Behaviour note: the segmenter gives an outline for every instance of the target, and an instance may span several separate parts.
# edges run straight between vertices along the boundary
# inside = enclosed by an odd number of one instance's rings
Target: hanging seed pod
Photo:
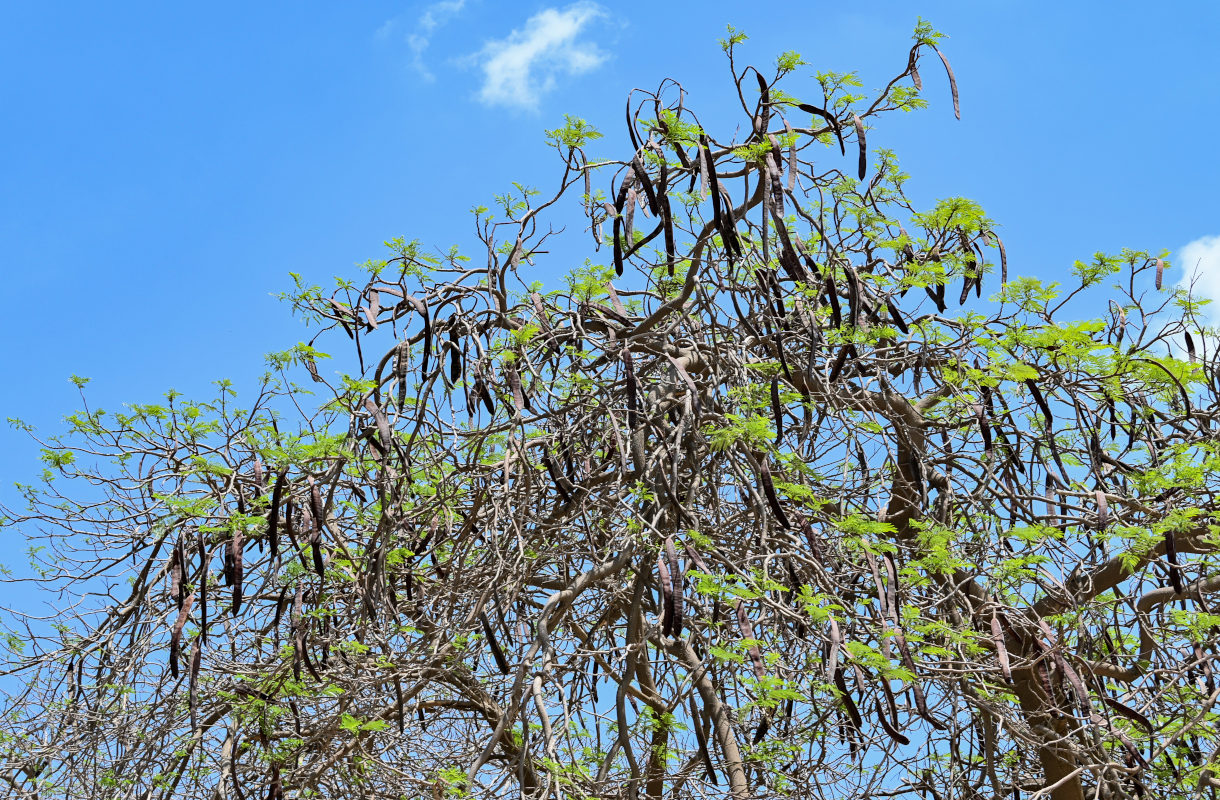
[[[1161,258],[1156,258],[1155,261],[1156,272],[1155,279],[1155,288],[1161,291],[1163,282],[1164,263]]]
[[[743,601],[739,599],[736,604],[736,619],[739,632],[743,638],[752,642],[756,641],[752,624],[749,618]],[[757,644],[751,643],[748,648],[748,652],[755,677],[760,680],[764,678],[766,674],[763,658]]]
[[[1050,408],[1036,383],[1034,379],[1030,378],[1025,381],[1035,401],[1043,413],[1046,421],[1047,431],[1049,432],[1053,424],[1053,417]]]
[[[913,83],[917,91],[922,91],[922,80],[917,67],[917,56],[915,51],[913,50],[911,54],[908,66],[908,70],[911,75]]]
[[[191,653],[188,671],[188,706],[190,715],[192,732],[198,730],[198,707],[197,688],[201,662],[201,636],[196,636],[192,643]]]
[[[856,705],[848,689],[844,676],[845,670],[841,668],[835,670],[833,678],[834,685],[838,690],[841,699],[847,711],[850,721],[857,732],[862,731],[862,718]]]
[[[826,110],[810,104],[800,103],[796,106],[804,112],[820,116],[828,122],[833,130],[839,142],[841,150],[841,154],[845,156],[845,143],[838,120]]]
[[[462,352],[456,327],[449,328],[450,378],[451,381],[456,381],[462,376],[463,366]]]
[[[510,673],[510,668],[505,657],[505,655],[496,638],[490,622],[485,612],[480,612],[479,618],[482,629],[497,666],[501,674],[506,675]],[[401,700],[399,704],[401,710]]]
[[[377,290],[369,290],[368,297],[368,305],[365,309],[366,318],[368,322],[369,329],[376,329],[378,326],[378,316],[380,312],[380,297]]]
[[[867,165],[867,148],[865,130],[862,122],[857,115],[853,112],[852,121],[856,132],[859,152],[858,161],[858,179],[863,180],[866,173]]]
[[[946,57],[939,49],[933,46],[933,48],[940,58],[945,68],[950,85],[955,117],[960,121],[960,109],[958,88],[954,74]]]
[[[195,593],[191,592],[187,597],[171,629],[169,658],[171,673],[174,679],[178,679],[180,674],[179,665],[180,642],[182,631],[187,621],[195,599]]]
[[[171,567],[170,574],[171,579],[170,594],[180,611],[184,600],[184,554],[181,539],[175,545],[171,553],[170,560]]]
[[[229,543],[229,557],[232,567],[232,614],[235,618],[239,614],[242,598],[244,573],[243,556],[243,534],[239,525]]]
[[[909,329],[900,311],[894,303],[892,299],[887,299],[887,307],[889,318],[904,335],[909,335]]]
[[[668,637],[672,635],[673,629],[673,604],[674,600],[673,587],[673,577],[670,573],[665,557],[662,555],[658,560],[658,566],[662,595],[661,626],[663,636]]]
[[[389,453],[391,438],[391,431],[388,420],[383,412],[374,401],[372,397],[365,397],[364,406],[374,418],[378,433],[381,453]]]
[[[1175,536],[1172,530],[1166,530],[1164,536],[1167,558],[1169,565],[1169,575],[1171,584],[1176,594],[1181,595],[1184,590],[1182,582],[1177,554]]]
[[[972,408],[981,431],[984,444],[984,452],[989,459],[992,454],[993,446],[991,430],[983,404],[973,404]]]
[[[1194,342],[1189,332],[1184,332],[1185,343],[1191,363],[1197,363],[1197,357]]]
[[[1108,523],[1108,503],[1104,492],[1096,489],[1095,494],[1098,518],[1097,524],[1099,529],[1104,529]]]
[[[778,384],[778,378],[773,376],[771,381],[770,394],[773,416],[776,427],[776,443],[777,447],[782,441],[783,437],[783,410],[781,405]]]
[[[1012,685],[1013,680],[1012,676],[1009,656],[1006,645],[1005,638],[998,616],[993,612],[990,624],[992,639],[996,647],[997,656],[1003,677],[1008,684]]]
[[[397,404],[400,409],[405,406],[405,402],[407,387],[408,363],[410,354],[410,346],[406,340],[400,342],[395,346],[393,374],[397,385]]]
[[[676,638],[681,637],[684,618],[683,572],[680,565],[672,537],[666,537],[664,545],[666,558],[668,562],[669,571],[673,579],[672,626],[672,635]]]
[[[1149,719],[1145,715],[1116,699],[1102,693],[1101,698],[1105,704],[1121,715],[1143,727],[1151,736],[1155,734],[1155,728]]]
[[[770,506],[782,528],[788,530],[792,528],[791,524],[783,510],[775,490],[766,453],[756,453],[759,463],[759,481]]]
[[[896,742],[902,745],[910,745],[910,740],[898,730],[895,724],[896,720],[893,723],[884,712],[879,698],[874,698],[874,708],[876,717],[883,730]]]

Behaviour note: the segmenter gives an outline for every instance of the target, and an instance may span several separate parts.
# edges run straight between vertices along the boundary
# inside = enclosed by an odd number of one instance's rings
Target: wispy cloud
[[[595,44],[578,38],[589,23],[606,14],[601,7],[591,2],[577,2],[562,9],[548,8],[529,18],[521,29],[515,29],[504,39],[490,41],[474,57],[484,71],[484,81],[478,96],[484,103],[532,110],[537,108],[541,96],[553,89],[558,75],[576,75],[590,71],[604,62],[607,57]]]
[[[1183,275],[1178,285],[1185,288],[1193,288],[1195,295],[1214,301],[1203,308],[1209,325],[1220,325],[1220,235],[1201,237],[1188,243],[1180,249],[1177,259],[1183,270]]]
[[[432,82],[436,78],[427,67],[423,57],[430,44],[433,35],[437,29],[449,21],[464,8],[467,0],[440,0],[427,6],[406,35],[405,40],[412,53],[412,66],[425,81]],[[398,19],[391,19],[384,23],[375,34],[377,39],[386,40],[403,26]]]

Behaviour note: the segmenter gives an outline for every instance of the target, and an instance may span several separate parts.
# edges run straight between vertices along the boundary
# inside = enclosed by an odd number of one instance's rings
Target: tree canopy
[[[34,540],[39,593],[56,606],[52,617],[10,612],[9,695],[0,737],[6,791],[13,797],[536,797],[1099,798],[1214,796],[1217,559],[1215,505],[1220,369],[1189,292],[1163,283],[1164,255],[1126,250],[1074,262],[1057,284],[1010,272],[996,223],[973,201],[953,196],[921,211],[908,200],[895,154],[867,149],[867,131],[889,113],[923,108],[921,67],[943,68],[957,112],[957,86],[936,32],[922,21],[895,77],[870,99],[854,75],[824,72],[802,81],[802,56],[786,52],[764,70],[738,63],[743,34],[730,28],[723,45],[742,115],[741,139],[706,129],[678,81],[629,95],[618,156],[596,157],[602,134],[577,118],[548,133],[562,176],[547,194],[521,184],[475,212],[478,257],[395,238],[385,259],[325,290],[300,276],[285,297],[319,336],[271,358],[268,376],[250,399],[223,380],[209,402],[176,396],[113,414],[86,405],[42,445],[45,471],[4,523]],[[556,288],[535,280],[562,221],[582,213],[589,257]]]

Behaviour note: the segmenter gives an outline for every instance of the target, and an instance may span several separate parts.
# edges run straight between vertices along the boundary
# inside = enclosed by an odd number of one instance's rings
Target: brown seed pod
[[[371,288],[368,293],[368,305],[365,309],[365,313],[369,328],[375,330],[378,326],[378,322],[377,318],[380,312],[380,296],[377,290]]]
[[[845,671],[842,667],[834,671],[833,681],[838,691],[840,697],[846,709],[851,722],[856,731],[862,731],[862,719],[854,700],[849,691],[844,677]]]
[[[232,614],[235,618],[239,614],[242,598],[244,574],[243,556],[244,544],[242,531],[240,526],[235,529],[234,534],[229,543],[229,556],[232,567]]]
[[[502,675],[506,675],[510,673],[510,668],[506,660],[505,655],[496,638],[489,620],[485,612],[480,612],[479,619],[483,632],[498,668]],[[401,718],[401,701],[400,704],[400,720]]]
[[[954,74],[949,62],[943,53],[933,45],[933,48],[941,59],[946,71],[950,85],[955,116],[960,121],[960,109],[958,88]]]
[[[683,575],[672,537],[666,537],[664,545],[666,558],[668,562],[669,571],[673,579],[672,626],[672,635],[676,638],[681,636],[684,616]]]
[[[1166,530],[1164,536],[1167,558],[1169,565],[1169,575],[1171,584],[1176,594],[1181,595],[1184,590],[1181,577],[1180,566],[1178,561],[1176,544],[1174,532],[1170,530]]]
[[[996,647],[997,656],[1001,669],[1002,674],[1006,682],[1012,684],[1012,676],[1009,656],[1005,641],[1005,637],[998,616],[993,612],[991,619],[990,626],[993,641]]]
[[[841,154],[845,156],[845,143],[838,120],[826,110],[810,104],[800,103],[796,105],[802,111],[819,116],[826,120],[832,128],[839,142],[841,150]]]
[[[364,406],[374,418],[377,429],[382,452],[388,454],[391,440],[391,430],[387,419],[383,411],[380,409],[371,396],[365,398]]]
[[[1034,379],[1030,378],[1025,381],[1035,401],[1043,413],[1046,422],[1048,433],[1053,425],[1053,416],[1050,408],[1048,404],[1037,385]]]
[[[883,710],[881,703],[880,698],[874,698],[874,708],[877,719],[883,729],[894,741],[902,745],[909,745],[911,741],[896,728],[896,719],[893,723]]]
[[[759,481],[770,506],[782,528],[788,530],[793,528],[780,503],[773,484],[768,458],[765,453],[757,454],[759,462]]]
[[[176,680],[179,676],[179,664],[180,640],[183,629],[187,621],[195,599],[195,592],[192,591],[185,600],[176,620],[172,626],[171,632],[169,658],[171,673]]]
[[[1096,490],[1095,495],[1098,511],[1098,520],[1097,524],[1099,529],[1105,528],[1108,523],[1108,503],[1104,492],[1100,490]]]
[[[662,555],[658,560],[658,569],[662,594],[661,627],[663,636],[668,637],[672,635],[673,627],[673,604],[674,600],[673,585],[673,577],[670,573],[665,557]]]
[[[198,718],[197,714],[198,708],[197,688],[201,662],[201,637],[196,636],[192,643],[191,653],[188,671],[188,704],[191,721],[192,732],[198,729]]]
[[[1184,336],[1186,347],[1190,361],[1193,363],[1197,363],[1197,357],[1194,342],[1189,332],[1184,332]]]
[[[1155,261],[1156,272],[1155,281],[1155,288],[1161,291],[1163,282],[1164,263],[1161,258],[1156,258]]]
[[[743,601],[739,599],[736,604],[736,620],[740,634],[744,639],[754,641],[755,637],[753,627],[745,608]],[[756,643],[748,646],[748,652],[755,677],[761,680],[766,674],[765,666],[760,650]]]
[[[861,120],[855,113],[852,113],[852,120],[857,137],[859,154],[858,159],[858,179],[863,180],[866,173],[867,165],[867,149],[865,129]]]
[[[1103,694],[1101,698],[1105,704],[1121,715],[1138,724],[1146,730],[1152,736],[1155,732],[1155,728],[1147,716],[1114,698]]]

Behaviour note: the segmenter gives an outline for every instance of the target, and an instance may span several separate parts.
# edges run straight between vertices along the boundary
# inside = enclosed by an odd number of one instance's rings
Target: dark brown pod
[[[169,659],[172,677],[176,679],[180,676],[179,665],[180,642],[182,631],[188,619],[196,594],[192,592],[185,600],[181,609],[171,629],[171,633]]]
[[[867,148],[865,130],[862,122],[858,116],[852,113],[852,121],[856,132],[859,152],[858,161],[858,179],[863,180],[866,173],[867,165]]]

